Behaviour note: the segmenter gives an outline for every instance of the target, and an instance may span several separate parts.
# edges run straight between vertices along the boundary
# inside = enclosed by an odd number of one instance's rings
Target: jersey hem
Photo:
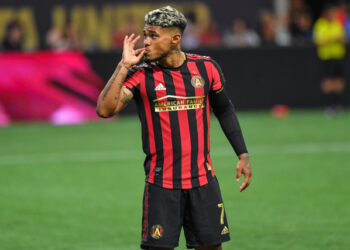
[[[209,184],[212,180],[216,178],[216,176],[215,174],[211,174],[210,177],[212,178],[209,178],[207,183],[200,185],[201,184],[193,186],[186,185],[184,186],[180,185],[182,187],[178,187],[179,185],[175,185],[173,184],[171,185],[168,183],[166,181],[164,186],[164,182],[162,183],[155,182],[154,180],[152,181],[148,179],[146,179],[146,182],[150,184],[152,184],[165,189],[178,190],[186,190],[193,189],[197,188],[202,187]],[[171,186],[174,188],[169,188],[169,186]],[[206,175],[205,177],[207,177]]]

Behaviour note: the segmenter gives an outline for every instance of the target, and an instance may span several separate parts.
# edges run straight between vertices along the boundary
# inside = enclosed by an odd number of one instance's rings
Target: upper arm
[[[139,69],[136,67],[130,69],[128,75],[123,83],[123,85],[118,98],[116,107],[115,112],[116,113],[120,112],[123,109],[127,106],[129,102],[133,99],[135,92],[139,91],[140,82],[142,77],[144,76],[144,71],[141,69]]]
[[[220,90],[216,91],[211,91],[209,94],[209,101],[215,115],[218,117],[224,114],[230,113],[234,113],[234,107],[229,97],[223,87]]]
[[[119,113],[122,109],[124,109],[133,98],[133,92],[130,90],[125,86],[123,86],[120,93],[119,97],[117,101],[116,110],[115,108],[115,113]]]

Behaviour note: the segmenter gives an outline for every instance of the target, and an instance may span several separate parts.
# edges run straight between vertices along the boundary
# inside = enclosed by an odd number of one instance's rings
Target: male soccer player
[[[142,237],[141,248],[170,250],[177,246],[181,229],[183,226],[188,248],[194,248],[198,250],[222,250],[221,243],[229,240],[229,230],[218,183],[213,170],[209,152],[209,144],[210,104],[225,134],[239,158],[236,181],[240,180],[241,174],[245,175],[244,182],[240,188],[241,192],[250,184],[251,168],[247,151],[240,127],[232,105],[224,89],[224,77],[218,64],[209,57],[185,53],[181,51],[180,43],[186,24],[184,15],[172,7],[168,6],[150,12],[145,16],[144,39],[144,48],[133,50],[140,36],[125,36],[122,59],[98,99],[97,112],[101,117],[111,117],[123,109],[132,98],[136,101],[142,128],[143,149],[146,155],[144,163],[146,178],[143,205]],[[144,55],[145,63],[138,64]]]

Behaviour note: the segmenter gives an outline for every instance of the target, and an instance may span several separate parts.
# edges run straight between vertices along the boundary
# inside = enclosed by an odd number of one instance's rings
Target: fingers
[[[133,39],[135,36],[135,35],[133,32],[130,36],[126,36],[128,37],[128,42],[130,43]]]
[[[240,186],[240,192],[241,192],[246,189],[249,185],[250,184],[250,180],[251,176],[247,174],[248,175],[245,175],[244,183]]]
[[[135,55],[137,55],[142,52],[145,51],[145,48],[139,48],[141,49],[136,49],[135,51]]]
[[[123,47],[125,48],[127,44],[128,37],[127,34],[124,38],[123,43]]]
[[[237,167],[236,182],[240,182],[239,181],[241,177],[242,171],[242,167],[238,166]]]
[[[134,38],[131,42],[131,43],[134,47],[138,41],[139,41],[141,37],[139,34],[138,36]],[[132,36],[135,36],[133,33]]]
[[[134,33],[129,36],[127,34],[124,39],[124,46],[130,46],[131,48],[135,48],[134,47],[139,40],[140,40],[141,36],[139,34],[136,38]]]
[[[138,60],[142,60],[141,59],[145,53],[145,49],[140,49],[142,50],[137,57]]]
[[[133,39],[135,35],[133,34],[129,35],[131,36],[126,35],[124,38],[124,44],[123,42],[124,47],[127,47],[131,44],[132,40]]]
[[[240,160],[237,165],[237,172],[236,179],[237,183],[241,178],[242,173],[244,176],[244,181],[242,185],[240,187],[240,192],[242,192],[244,190],[249,186],[252,175],[251,166],[249,162],[242,160]]]

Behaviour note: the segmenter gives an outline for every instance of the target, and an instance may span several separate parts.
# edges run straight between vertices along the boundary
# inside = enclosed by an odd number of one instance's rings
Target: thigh
[[[181,211],[181,190],[176,190],[166,189],[152,184],[146,183],[143,202],[142,238],[141,248],[148,249],[153,247],[162,248],[172,248],[177,247],[183,219],[183,214]]]
[[[189,191],[189,198],[185,213],[184,228],[187,245],[190,248],[204,246],[212,246],[219,245],[223,242],[230,240],[229,231],[225,210],[220,191],[219,185],[216,178],[214,179],[204,186],[199,188],[193,189]]]

